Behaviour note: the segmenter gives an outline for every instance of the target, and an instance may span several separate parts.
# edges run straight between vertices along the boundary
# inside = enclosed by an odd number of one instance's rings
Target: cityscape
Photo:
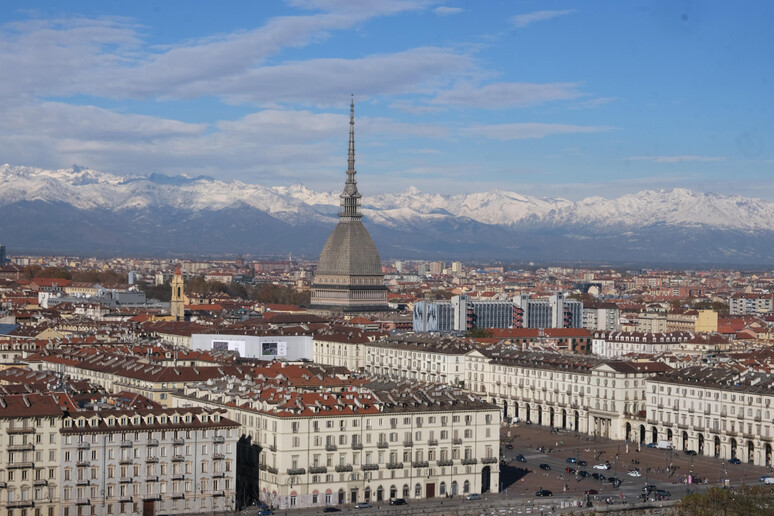
[[[774,199],[766,144],[772,124],[755,104],[768,92],[757,82],[729,109],[725,78],[709,84],[700,96],[689,82],[732,67],[740,78],[768,79],[754,65],[769,37],[764,14],[718,6],[589,5],[403,0],[358,3],[292,0],[217,10],[208,5],[118,5],[17,3],[0,17],[0,68],[12,70],[0,92],[8,101],[0,114],[0,210],[0,513],[10,516],[304,515],[344,512],[384,515],[617,514],[771,514],[774,492]],[[617,50],[592,38],[560,51],[560,39],[583,36],[581,21],[622,42]],[[576,65],[577,52],[593,50],[588,75]],[[628,75],[617,84],[608,68],[616,62]],[[718,128],[690,118],[703,110]],[[710,42],[723,22],[722,50]],[[668,45],[689,58],[686,72]],[[535,44],[531,57],[512,52]],[[651,84],[629,62],[634,55]],[[611,20],[627,20],[630,35]]]

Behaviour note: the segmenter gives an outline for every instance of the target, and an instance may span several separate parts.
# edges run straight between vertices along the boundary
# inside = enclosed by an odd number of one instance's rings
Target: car
[[[654,448],[656,447],[656,443],[648,443],[646,446],[649,448]]]
[[[620,479],[619,479],[615,477],[608,477],[607,480],[607,482],[611,483],[611,484],[616,482],[620,482]]]
[[[524,422],[528,425],[531,425],[532,424],[531,420],[527,420]]]
[[[392,499],[389,501],[389,505],[395,505],[393,506],[403,505],[407,505],[407,501],[403,498],[395,498],[397,499]]]
[[[655,491],[658,489],[655,485],[647,485],[643,487],[643,493],[650,494],[650,492]]]
[[[368,502],[360,502],[356,504],[355,504],[354,508],[357,509],[361,509],[372,508],[372,505]]]
[[[569,474],[575,474],[576,472],[576,470],[574,468],[568,467],[567,466],[566,471]]]
[[[774,477],[769,476],[762,478],[761,482],[762,481],[765,484],[774,484]]]
[[[480,494],[476,493],[471,493],[467,495],[466,495],[464,499],[467,500],[480,500],[481,498]]]
[[[341,512],[341,509],[337,508],[339,507],[331,506],[326,506],[323,511],[325,513]]]
[[[582,460],[578,460],[577,463],[580,466],[584,466],[584,467],[588,465],[586,461]]]
[[[551,466],[547,464],[543,463],[539,465],[539,468],[543,470],[549,471],[551,470]]]
[[[671,492],[665,490],[659,489],[655,491],[655,495],[661,497],[671,497]]]
[[[691,456],[695,456],[697,455],[697,451],[693,450],[684,450],[684,453],[687,455]]]
[[[585,491],[586,496],[587,495],[596,495],[600,493],[597,490],[593,489],[589,489]]]
[[[511,450],[513,449],[513,445],[511,443],[507,443],[505,446],[505,448]]]
[[[593,466],[593,469],[602,470],[608,470],[610,467],[610,465],[606,463],[604,464],[598,464]]]
[[[640,477],[642,476],[640,472],[636,470],[632,470],[628,472],[627,475],[631,477]]]
[[[616,479],[612,484],[613,487],[617,489],[618,488],[621,486],[622,482],[622,480],[618,479]]]
[[[595,472],[591,474],[591,478],[601,481],[606,481],[606,479],[605,475],[598,473]]]
[[[581,470],[577,472],[577,474],[579,477],[586,478],[590,476],[590,474],[588,471],[584,470]]]
[[[552,491],[545,489],[541,489],[535,493],[535,496],[545,497],[554,495],[553,494]]]
[[[577,459],[574,457],[570,457],[566,459],[567,464],[568,463],[577,463]]]
[[[729,462],[727,463],[732,464],[741,464],[741,460],[737,458],[733,458],[727,461]]]
[[[273,513],[271,509],[269,508],[265,508],[261,509],[256,512],[256,516],[271,516]]]
[[[523,456],[525,455],[520,454],[515,457],[515,459],[516,461],[521,462],[527,462],[527,459]]]

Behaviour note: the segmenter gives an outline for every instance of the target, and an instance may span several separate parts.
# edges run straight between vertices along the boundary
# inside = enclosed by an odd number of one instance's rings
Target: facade
[[[617,331],[619,328],[619,318],[620,312],[616,303],[600,303],[590,306],[584,306],[583,311],[583,328],[593,332],[598,330],[605,331]]]
[[[774,311],[774,294],[768,293],[754,293],[740,292],[729,298],[729,310],[731,315],[755,315],[763,313],[769,313]]]
[[[725,460],[735,458],[749,464],[772,466],[772,444],[774,440],[774,375],[722,368],[688,367],[672,373],[649,379],[646,383],[647,402],[647,422],[639,429],[641,441],[654,442],[670,440],[676,450],[694,450],[700,455],[715,457]]]
[[[413,311],[413,331],[463,332],[476,328],[509,328],[513,326],[513,302],[509,300],[492,300],[475,299],[468,296],[453,296],[451,300],[421,301],[415,303]]]
[[[80,411],[69,414],[64,418],[61,436],[59,495],[61,499],[61,516],[124,514],[180,514],[235,510],[236,470],[236,447],[239,425],[221,416],[221,412],[195,408],[121,411]]]
[[[376,383],[359,392],[326,392],[268,391],[246,380],[233,379],[194,386],[174,397],[178,406],[225,407],[231,417],[243,422],[246,432],[260,448],[260,491],[262,501],[277,508],[312,507],[367,501],[379,504],[393,498],[417,499],[459,495],[472,492],[497,492],[499,485],[499,416],[497,408],[471,396],[467,392],[445,386],[419,386],[415,383],[385,389]]]
[[[447,384],[457,386],[464,385],[466,369],[466,357],[471,347],[462,339],[456,339],[448,337],[438,338],[407,334],[396,334],[388,338],[365,346],[365,371],[371,375],[396,379]]]
[[[626,332],[594,332],[592,343],[592,354],[609,359],[621,357],[630,354],[639,354],[656,355],[662,353],[673,352],[683,348],[682,344],[693,338],[693,334],[685,332],[666,333]]]
[[[341,210],[339,214],[339,222],[327,240],[321,253],[312,286],[311,301],[311,308],[315,310],[341,312],[371,312],[388,311],[387,294],[379,253],[370,235],[362,222],[362,215],[359,210],[361,198],[355,179],[354,120],[354,103],[352,103],[350,113],[350,129],[347,177],[344,190],[340,196]]]
[[[313,359],[313,335],[284,334],[279,332],[266,332],[265,336],[261,335],[215,333],[193,334],[191,338],[191,349],[204,351],[221,350],[238,351],[241,358],[252,358],[265,361],[278,360],[296,361]]]
[[[583,303],[577,300],[569,299],[563,294],[555,294],[545,298],[530,298],[529,294],[522,294],[514,298],[514,326],[525,328],[583,328]]]

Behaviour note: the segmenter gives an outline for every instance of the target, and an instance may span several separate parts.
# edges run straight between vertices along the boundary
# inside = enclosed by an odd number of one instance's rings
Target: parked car
[[[467,500],[480,500],[481,498],[480,494],[476,493],[471,493],[467,495],[466,495],[464,499]]]
[[[671,497],[671,492],[664,490],[659,489],[655,491],[655,495],[663,498],[670,497]]]
[[[568,467],[567,466],[566,471],[569,474],[575,474],[576,472],[576,470],[574,468]]]
[[[553,495],[552,491],[545,489],[543,489],[536,492],[535,495],[536,496],[544,497],[551,496]]]
[[[636,470],[632,470],[628,472],[627,475],[631,477],[640,477],[642,476],[640,472]]]
[[[357,509],[361,509],[372,508],[372,505],[368,502],[362,502],[355,504],[354,508]]]
[[[697,455],[697,451],[693,450],[684,450],[684,453],[687,455],[691,456],[695,456]]]
[[[586,496],[587,495],[596,495],[600,493],[597,490],[593,489],[589,489],[585,491]]]
[[[551,469],[550,465],[543,463],[539,465],[539,468],[543,470],[550,471]]]
[[[394,499],[391,499],[389,503],[391,505],[396,505],[394,506],[401,505],[407,505],[407,501],[403,498],[398,498]]]
[[[591,478],[604,482],[606,479],[605,475],[598,473],[594,472],[596,473],[592,473]]]
[[[527,462],[527,459],[523,456],[525,455],[520,454],[515,457],[515,459],[516,461],[521,462]]]
[[[643,493],[649,494],[653,491],[656,491],[658,488],[654,485],[647,485],[643,487]]]
[[[341,512],[341,509],[337,508],[339,507],[331,506],[326,506],[323,511],[325,513]]]
[[[619,483],[621,482],[621,480],[615,477],[608,477],[606,481],[612,484]]]
[[[774,484],[774,477],[769,476],[762,478],[761,482],[762,481],[765,484]]]
[[[741,460],[737,458],[733,458],[728,461],[729,464],[741,464]]]
[[[653,442],[649,443],[646,446],[650,448],[655,448],[657,446],[656,443],[651,443]]]
[[[567,464],[568,463],[577,463],[577,459],[574,457],[570,457],[566,459]]]
[[[610,465],[606,463],[604,464],[598,464],[593,466],[594,469],[601,470],[608,470],[610,467]]]
[[[577,472],[577,475],[583,478],[586,478],[590,476],[590,473],[587,471],[585,470],[581,470]]]
[[[511,450],[513,449],[513,445],[511,443],[507,443],[505,446],[505,448]]]
[[[584,466],[584,467],[588,465],[586,461],[582,460],[578,460],[577,463],[580,466]]]

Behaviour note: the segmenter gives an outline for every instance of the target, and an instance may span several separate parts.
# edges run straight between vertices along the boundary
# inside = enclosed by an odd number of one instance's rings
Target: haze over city
[[[576,200],[598,194],[609,198],[646,189],[686,187],[696,191],[773,198],[770,100],[772,36],[768,26],[774,7],[770,2],[441,2],[418,0],[358,2],[300,0],[236,4],[124,2],[5,2],[0,17],[0,97],[0,162],[57,170],[75,164],[119,175],[182,174],[276,186],[300,182],[319,191],[336,191],[342,174],[348,99],[353,93],[358,107],[358,168],[367,194],[402,191],[412,186],[429,193],[459,193],[503,189],[536,196],[556,196]]]

